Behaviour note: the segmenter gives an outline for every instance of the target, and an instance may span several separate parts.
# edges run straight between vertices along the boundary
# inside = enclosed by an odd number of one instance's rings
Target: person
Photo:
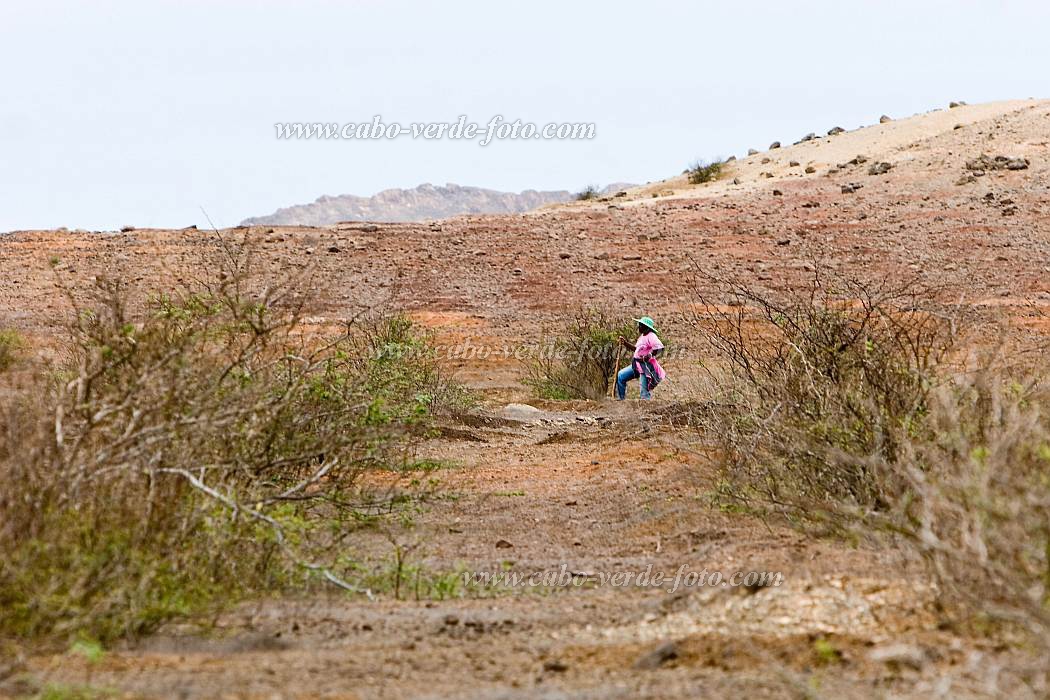
[[[664,346],[657,335],[654,320],[646,315],[635,320],[638,325],[639,336],[633,346],[621,335],[618,340],[622,346],[633,352],[631,364],[618,372],[616,378],[616,396],[618,400],[625,400],[626,383],[637,378],[640,383],[640,397],[644,400],[650,400],[652,391],[667,375],[656,359],[664,352]]]

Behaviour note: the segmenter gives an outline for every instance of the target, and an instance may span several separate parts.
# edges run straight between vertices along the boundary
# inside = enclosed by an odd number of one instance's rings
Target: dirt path
[[[34,657],[27,666],[38,682],[108,689],[121,697],[238,698],[628,698],[739,692],[761,697],[818,695],[865,697],[877,686],[886,692],[913,694],[948,671],[964,674],[972,646],[936,630],[930,588],[892,552],[855,549],[833,542],[808,542],[792,531],[710,506],[711,469],[663,419],[667,405],[590,404],[569,412],[515,408],[470,421],[425,446],[424,455],[452,466],[432,473],[448,497],[429,501],[410,526],[389,531],[362,546],[361,556],[379,567],[395,540],[410,550],[409,562],[427,572],[504,571],[525,573],[568,570],[578,585],[461,591],[463,598],[397,601],[388,590],[376,602],[333,595],[257,602],[226,615],[207,633],[183,623],[92,663],[69,655]],[[763,587],[602,585],[601,575],[640,573],[648,567],[653,572],[781,572],[783,584]]]

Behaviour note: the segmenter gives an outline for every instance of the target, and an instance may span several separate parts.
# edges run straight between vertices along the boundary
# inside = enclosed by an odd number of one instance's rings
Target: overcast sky
[[[945,106],[950,99],[972,102],[1050,96],[1050,2],[1041,1],[881,1],[541,2],[457,2],[205,0],[102,0],[63,2],[2,0],[0,15],[0,230],[56,227],[110,229],[124,225],[178,227],[203,223],[202,207],[219,227],[326,194],[370,194],[386,188],[451,182],[500,189],[579,189],[590,183],[641,182],[672,176],[698,157],[726,156],[839,125],[848,128]],[[460,114],[482,124],[495,115],[535,122],[594,122],[596,137],[589,141],[422,141],[278,141],[274,125],[284,121],[361,122],[380,114],[385,122],[454,121]]]

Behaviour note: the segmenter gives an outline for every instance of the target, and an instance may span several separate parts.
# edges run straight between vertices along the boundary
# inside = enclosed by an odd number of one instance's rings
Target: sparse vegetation
[[[151,297],[143,313],[129,313],[129,293],[122,284],[100,280],[92,303],[79,307],[71,328],[72,348],[59,382],[44,374],[26,389],[9,388],[1,400],[0,477],[19,487],[0,494],[0,583],[1,633],[22,637],[86,633],[100,640],[147,631],[165,619],[253,593],[331,583],[355,591],[346,577],[354,563],[338,553],[369,500],[357,484],[363,471],[394,466],[405,457],[400,447],[432,413],[463,396],[438,369],[422,335],[402,316],[380,319],[367,328],[352,325],[332,336],[311,332],[301,320],[304,297],[298,290],[275,286],[253,294],[242,277],[232,275],[216,286]],[[414,352],[379,354],[371,351],[395,345],[410,347]]]
[[[600,188],[597,186],[592,184],[587,186],[575,195],[575,199],[578,201],[584,201],[596,199],[600,196]]]
[[[721,159],[717,159],[710,161],[698,160],[688,167],[685,174],[687,175],[690,184],[701,184],[716,181],[720,176],[725,166],[725,162]]]
[[[608,309],[591,308],[577,310],[557,333],[546,335],[536,355],[527,360],[525,383],[533,388],[541,398],[560,400],[575,399],[598,399],[608,394],[611,380],[619,368],[617,362],[621,359],[617,341],[618,336],[634,337],[635,325],[630,318],[623,317]]]
[[[8,370],[22,356],[25,346],[25,342],[21,335],[14,330],[6,329],[0,329],[0,373]]]
[[[1011,378],[1021,370],[997,362],[974,362],[974,352],[961,352],[956,322],[970,311],[936,307],[933,293],[914,284],[892,285],[820,278],[802,292],[779,294],[722,282],[721,291],[732,298],[733,306],[707,304],[699,322],[722,364],[721,393],[709,406],[707,434],[717,441],[723,455],[720,498],[752,512],[779,513],[798,524],[823,527],[852,538],[888,537],[908,545],[928,561],[945,597],[991,620],[1028,631],[1043,649],[1050,649],[1050,422],[1045,372],[1022,374],[1036,379],[1016,381]]]

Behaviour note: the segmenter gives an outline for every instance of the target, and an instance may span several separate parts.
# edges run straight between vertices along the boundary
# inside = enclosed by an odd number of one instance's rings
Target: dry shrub
[[[364,470],[386,466],[396,447],[436,405],[445,379],[431,363],[422,368],[417,355],[382,359],[361,352],[390,336],[350,325],[337,336],[313,336],[302,321],[303,294],[281,285],[250,293],[239,276],[229,276],[219,285],[151,298],[142,312],[128,312],[128,293],[120,283],[99,281],[92,303],[79,307],[72,325],[69,363],[20,387],[9,387],[1,399],[0,480],[13,487],[0,492],[0,633],[29,636],[86,632],[103,639],[147,630],[166,618],[242,595],[327,582],[354,590],[344,577],[351,565],[344,539],[359,516],[359,478]],[[389,320],[400,342],[419,342],[406,320]]]
[[[858,522],[903,535],[931,564],[946,592],[995,620],[1019,624],[1035,635],[1044,650],[1050,650],[1050,392],[1045,384],[1045,368],[1033,381],[1013,382],[994,366],[956,375],[930,393],[927,419],[915,436],[904,443],[896,461],[872,465],[902,481],[902,496],[891,513],[874,517],[858,514]]]
[[[706,366],[719,380],[722,395],[715,404],[713,434],[717,436],[726,461],[727,493],[735,499],[762,504],[799,517],[817,517],[822,503],[845,501],[866,507],[886,508],[896,487],[873,477],[865,460],[836,460],[832,454],[895,460],[902,440],[926,412],[932,369],[952,350],[955,327],[929,302],[927,290],[916,284],[869,284],[845,278],[832,279],[816,274],[804,288],[774,293],[715,279],[724,297],[717,302],[705,298],[697,323],[711,347],[712,361]]]
[[[25,342],[21,335],[15,331],[10,329],[0,329],[0,372],[3,372],[11,368],[19,359],[23,354],[25,346]]]
[[[725,161],[719,158],[709,162],[702,160],[696,161],[685,170],[688,180],[692,184],[702,184],[715,181],[721,176],[726,165]]]
[[[545,334],[539,350],[525,362],[525,383],[533,388],[541,398],[561,400],[576,399],[600,399],[608,394],[612,379],[618,369],[618,361],[627,358],[619,351],[618,336],[633,338],[635,334],[635,323],[628,317],[624,317],[609,309],[597,308],[579,309],[570,315],[565,325],[554,334]]]
[[[1028,631],[1040,650],[1050,650],[1050,426],[1045,358],[1026,371],[1016,362],[976,360],[958,344],[957,322],[971,318],[971,310],[946,311],[935,304],[932,292],[912,284],[896,285],[822,279],[818,276],[805,290],[777,295],[719,281],[731,305],[704,304],[698,321],[721,363],[721,394],[708,404],[706,432],[718,445],[724,460],[720,497],[755,510],[779,513],[802,525],[819,524],[851,537],[886,538],[909,547],[927,560],[947,599],[964,605],[949,607]],[[1036,377],[1016,382],[1013,376]]]

